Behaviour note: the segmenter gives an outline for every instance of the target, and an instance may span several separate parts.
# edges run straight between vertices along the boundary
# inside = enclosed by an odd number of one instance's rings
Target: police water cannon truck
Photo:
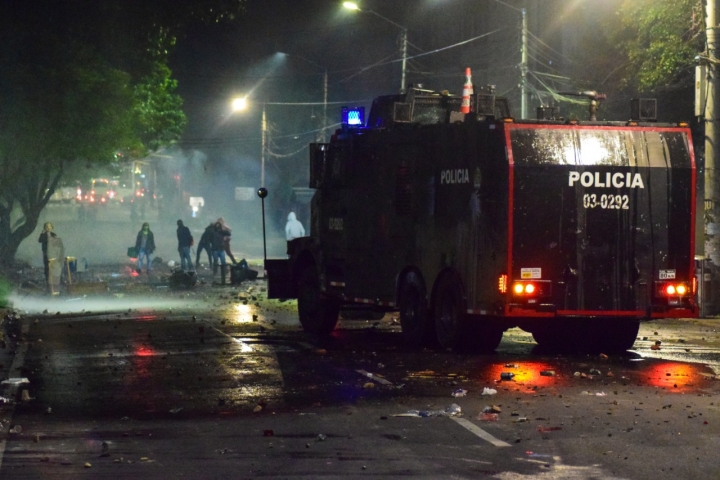
[[[690,130],[686,124],[657,123],[654,100],[633,101],[632,121],[571,121],[557,118],[557,109],[538,108],[538,120],[513,119],[508,102],[488,86],[470,95],[470,113],[462,113],[463,98],[416,88],[375,99],[365,122],[363,109],[343,109],[344,123],[328,143],[310,144],[310,187],[316,190],[311,203],[311,235],[288,242],[288,259],[266,261],[270,298],[297,298],[300,324],[308,333],[327,334],[335,328],[340,310],[360,307],[399,312],[403,338],[413,346],[435,344],[445,348],[473,347],[487,352],[496,349],[506,329],[517,326],[531,333],[540,346],[606,352],[627,350],[634,344],[641,320],[698,317],[694,268],[695,195],[696,171]],[[598,94],[591,92],[591,117],[597,109]]]

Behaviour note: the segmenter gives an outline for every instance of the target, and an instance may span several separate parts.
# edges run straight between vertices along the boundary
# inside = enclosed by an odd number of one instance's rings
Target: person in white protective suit
[[[287,223],[285,228],[286,238],[287,242],[297,238],[305,236],[305,230],[301,222],[297,220],[295,212],[290,212],[288,216]]]

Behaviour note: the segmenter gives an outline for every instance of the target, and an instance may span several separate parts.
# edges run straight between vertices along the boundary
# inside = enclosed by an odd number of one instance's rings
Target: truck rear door
[[[694,244],[695,169],[689,130],[669,127],[597,126],[521,124],[506,124],[506,136],[510,172],[508,269],[511,288],[507,314],[516,315],[651,316],[670,315],[670,311],[688,307],[692,300],[661,298],[657,291],[668,277],[692,289]],[[512,284],[525,281],[537,283],[534,295],[513,295]]]

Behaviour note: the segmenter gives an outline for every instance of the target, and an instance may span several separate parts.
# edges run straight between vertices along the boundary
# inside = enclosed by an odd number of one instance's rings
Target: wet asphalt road
[[[635,351],[612,357],[559,355],[538,352],[530,336],[518,330],[509,331],[495,355],[478,355],[429,350],[409,351],[399,343],[399,327],[391,314],[380,321],[343,321],[333,336],[323,340],[302,333],[296,324],[293,303],[264,300],[261,280],[251,290],[201,286],[192,299],[177,295],[165,306],[121,308],[124,304],[111,302],[102,307],[114,313],[55,313],[23,315],[24,339],[6,350],[14,352],[14,363],[4,366],[9,377],[27,377],[30,383],[15,389],[17,404],[0,406],[3,437],[0,478],[398,478],[719,478],[720,382],[714,379],[719,346],[713,321],[665,322],[643,325]],[[456,404],[462,416],[395,416],[417,411],[435,415]],[[503,372],[515,374],[511,381],[499,381]],[[483,408],[495,406],[498,414],[482,414]],[[498,391],[495,395],[482,396],[484,387]],[[466,391],[466,396],[452,397],[458,388]],[[660,350],[649,349],[659,340]],[[18,425],[21,433],[7,432]],[[30,399],[21,400],[25,388]]]

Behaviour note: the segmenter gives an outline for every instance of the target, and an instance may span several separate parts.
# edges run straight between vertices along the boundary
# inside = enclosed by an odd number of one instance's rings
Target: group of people
[[[228,256],[234,265],[236,261],[230,249],[231,229],[221,216],[217,221],[211,222],[202,235],[198,244],[195,264],[199,266],[201,253],[204,249],[208,255],[208,264],[213,266],[213,272],[217,274],[217,267],[221,266],[224,273],[227,263]],[[149,225],[146,221],[137,235],[135,246],[137,257],[136,271],[140,274],[145,266],[148,275],[152,270],[152,255],[156,248],[153,232],[149,229]],[[180,256],[180,262],[182,270],[191,271],[195,269],[192,260],[191,253],[194,240],[189,228],[179,219],[177,225],[178,252]]]
[[[201,252],[206,251],[208,256],[208,265],[212,265],[214,275],[220,268],[223,284],[226,276],[227,261],[228,257],[233,265],[238,264],[230,249],[231,229],[222,217],[206,226],[198,244],[195,265],[200,265]],[[139,275],[144,270],[150,275],[153,268],[152,259],[156,246],[153,233],[148,222],[144,222],[136,237],[135,247],[135,255],[137,256],[136,271]],[[191,271],[195,269],[191,256],[194,239],[189,228],[179,219],[177,225],[178,252],[180,256],[181,268],[186,271]],[[38,241],[42,244],[43,262],[46,282],[50,288],[50,265],[52,260],[48,254],[49,249],[48,245],[58,238],[51,223],[46,222]],[[294,212],[290,212],[285,230],[287,241],[306,235],[302,225],[297,219]],[[56,247],[51,246],[50,250]]]

